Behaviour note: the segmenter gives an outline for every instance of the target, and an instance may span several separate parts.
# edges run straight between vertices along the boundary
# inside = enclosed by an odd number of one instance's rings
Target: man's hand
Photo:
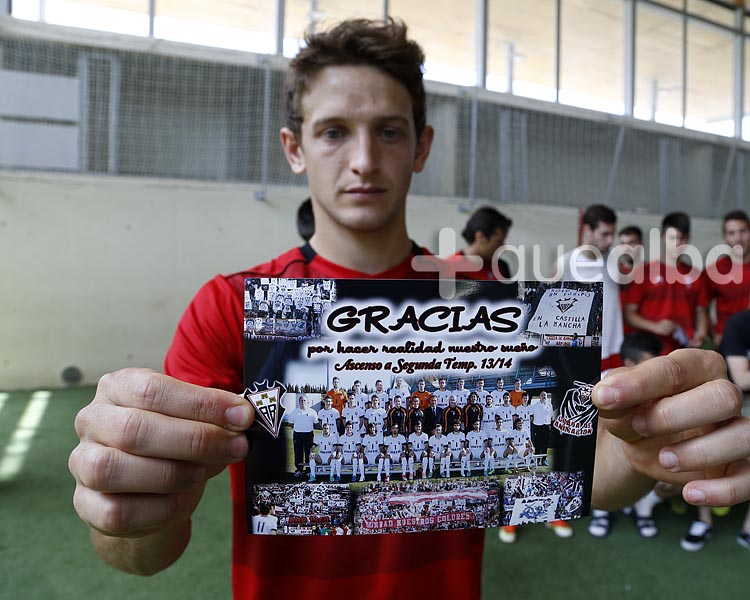
[[[726,363],[715,351],[691,350],[676,350],[668,356],[651,359],[632,369],[616,369],[594,388],[593,401],[600,409],[593,505],[604,508],[620,507],[637,498],[657,480],[685,486],[682,494],[689,503],[697,505],[729,505],[750,499],[750,419],[739,416],[742,399],[740,390],[726,379]]]
[[[101,377],[94,400],[77,415],[75,427],[81,442],[70,455],[69,468],[77,482],[73,503],[80,517],[94,529],[95,544],[97,535],[120,538],[145,538],[161,532],[178,531],[185,538],[185,527],[189,533],[189,520],[201,497],[206,480],[222,471],[228,463],[241,461],[248,452],[248,443],[242,432],[253,422],[252,408],[245,399],[228,392],[191,385],[148,370],[127,369]],[[116,563],[117,557],[107,556],[105,560]]]
[[[656,335],[663,336],[667,336],[672,334],[676,331],[677,327],[675,323],[670,320],[666,319],[659,320],[661,321],[652,322],[651,328],[651,332]]]

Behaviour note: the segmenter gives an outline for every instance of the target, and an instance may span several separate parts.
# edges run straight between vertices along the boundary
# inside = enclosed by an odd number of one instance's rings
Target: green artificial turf
[[[20,473],[10,481],[0,482],[0,600],[74,600],[104,598],[108,600],[177,600],[230,598],[230,507],[227,472],[212,480],[194,519],[193,541],[181,560],[165,572],[146,579],[122,574],[101,563],[90,548],[86,527],[78,520],[72,507],[73,480],[67,469],[67,457],[77,442],[72,423],[76,413],[94,395],[91,387],[54,392]],[[750,553],[736,543],[735,536],[746,507],[735,508],[728,517],[716,518],[716,536],[701,553],[690,554],[679,549],[679,539],[689,527],[689,516],[678,516],[662,505],[655,514],[663,531],[655,540],[644,540],[638,536],[631,520],[619,514],[610,538],[598,541],[585,532],[587,520],[575,523],[576,536],[562,541],[542,525],[520,528],[518,543],[506,546],[497,540],[497,530],[488,530],[483,567],[483,596],[489,599],[518,596],[532,600],[566,598],[637,598],[645,600],[687,600],[719,597],[723,600],[745,599],[748,592]],[[31,394],[14,391],[0,410],[0,458]]]

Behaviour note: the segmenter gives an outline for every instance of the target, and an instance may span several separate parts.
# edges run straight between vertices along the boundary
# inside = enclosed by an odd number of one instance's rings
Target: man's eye
[[[397,129],[387,128],[382,131],[382,135],[385,139],[390,140],[395,140],[400,136],[401,132]]]
[[[331,128],[323,131],[323,137],[330,140],[334,140],[339,139],[343,136],[343,132],[339,129],[335,128]]]

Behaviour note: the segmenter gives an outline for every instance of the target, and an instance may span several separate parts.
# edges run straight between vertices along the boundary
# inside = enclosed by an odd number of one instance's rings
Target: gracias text
[[[520,329],[519,320],[523,313],[519,306],[506,306],[492,310],[483,305],[472,309],[466,306],[433,306],[421,310],[411,305],[406,306],[400,314],[394,314],[389,306],[381,305],[372,305],[360,308],[353,305],[345,305],[335,309],[329,313],[326,322],[328,330],[335,333],[344,333],[360,327],[367,333],[375,331],[385,334],[406,329],[431,333],[445,332],[450,333],[469,332],[477,328],[498,333],[511,334]]]

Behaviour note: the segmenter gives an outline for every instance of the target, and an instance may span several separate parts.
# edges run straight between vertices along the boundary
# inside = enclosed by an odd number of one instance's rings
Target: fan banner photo
[[[454,298],[442,298],[437,280],[316,279],[251,278],[244,283],[244,396],[255,409],[255,421],[246,433],[251,447],[246,463],[248,533],[263,535],[338,535],[379,534],[492,527],[575,518],[589,514],[598,418],[590,394],[600,375],[601,339],[602,291],[601,283],[457,281]]]

